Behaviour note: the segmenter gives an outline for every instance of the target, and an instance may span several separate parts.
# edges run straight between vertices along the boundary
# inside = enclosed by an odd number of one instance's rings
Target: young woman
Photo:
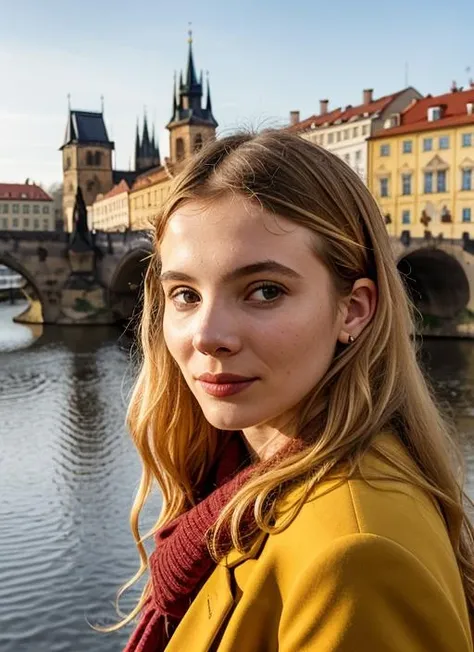
[[[143,364],[129,409],[129,426],[144,467],[130,522],[142,562],[135,580],[149,570],[149,581],[135,610],[121,624],[141,616],[127,646],[127,652],[310,652],[472,652],[471,619],[474,604],[473,531],[463,507],[462,480],[450,429],[438,411],[417,362],[411,309],[394,261],[382,216],[366,187],[346,165],[330,153],[288,133],[271,131],[256,135],[236,135],[211,143],[181,173],[155,223],[155,251],[147,271],[141,333]],[[157,546],[148,560],[138,525],[141,510],[155,483],[163,494],[163,510],[153,530]]]

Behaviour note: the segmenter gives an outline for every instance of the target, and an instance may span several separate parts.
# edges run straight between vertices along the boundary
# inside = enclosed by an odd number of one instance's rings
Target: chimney
[[[458,91],[459,90],[457,86],[457,84],[455,80],[453,80],[453,81],[450,88],[451,92],[454,93]]]
[[[324,100],[320,100],[320,115],[324,115],[327,114],[329,101],[328,99],[322,99]]]
[[[292,110],[294,111],[290,111],[290,125],[293,126],[299,123],[300,121],[300,111],[298,110]]]
[[[471,78],[469,81],[469,83],[470,89],[474,89],[474,80]]]
[[[373,100],[373,89],[364,89],[363,92],[363,105],[371,103]]]

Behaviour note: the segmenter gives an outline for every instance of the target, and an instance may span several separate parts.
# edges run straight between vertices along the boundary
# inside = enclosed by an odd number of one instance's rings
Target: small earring
[[[348,338],[348,344],[354,343],[355,339],[352,335],[349,335]]]

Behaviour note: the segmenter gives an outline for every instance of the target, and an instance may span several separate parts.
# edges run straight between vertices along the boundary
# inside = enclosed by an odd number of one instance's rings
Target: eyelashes
[[[275,282],[261,282],[251,288],[245,296],[245,301],[259,305],[266,305],[275,303],[287,293],[286,289]],[[167,295],[168,299],[171,300],[176,307],[181,310],[196,305],[201,299],[198,293],[190,287],[182,287],[172,288]],[[258,293],[263,298],[251,298]]]

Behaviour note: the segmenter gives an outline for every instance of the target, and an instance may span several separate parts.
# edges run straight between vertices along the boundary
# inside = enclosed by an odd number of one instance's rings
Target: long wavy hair
[[[207,476],[223,433],[208,423],[165,344],[162,329],[164,297],[160,282],[160,244],[170,217],[185,201],[211,201],[230,192],[260,203],[265,209],[302,225],[317,235],[317,254],[330,272],[336,297],[348,296],[356,279],[369,276],[377,285],[378,300],[374,317],[350,347],[337,346],[331,367],[310,394],[301,401],[296,432],[309,444],[285,457],[262,474],[250,478],[222,512],[209,540],[210,553],[217,556],[217,535],[227,526],[234,546],[241,550],[249,543],[240,536],[241,518],[252,509],[255,523],[253,534],[278,532],[285,525],[275,525],[280,493],[296,482],[303,483],[303,498],[335,469],[346,468],[349,475],[357,469],[366,449],[377,448],[376,435],[387,428],[396,433],[416,464],[416,473],[410,468],[401,469],[413,483],[429,493],[440,507],[459,567],[471,616],[474,611],[474,532],[465,509],[463,466],[452,423],[439,410],[418,363],[414,307],[410,302],[396,265],[381,212],[367,188],[355,173],[336,156],[288,132],[268,130],[259,134],[237,134],[212,142],[193,158],[173,183],[170,194],[153,223],[155,245],[144,283],[144,302],[140,330],[142,362],[128,411],[128,426],[142,462],[141,480],[129,519],[141,562],[138,572],[119,592],[119,596],[148,570],[148,560],[143,541],[195,503],[194,488]],[[162,512],[152,529],[142,537],[139,530],[139,516],[146,501],[155,485],[159,485],[163,498]],[[150,578],[132,612],[110,630],[129,623],[139,613],[151,592]]]

